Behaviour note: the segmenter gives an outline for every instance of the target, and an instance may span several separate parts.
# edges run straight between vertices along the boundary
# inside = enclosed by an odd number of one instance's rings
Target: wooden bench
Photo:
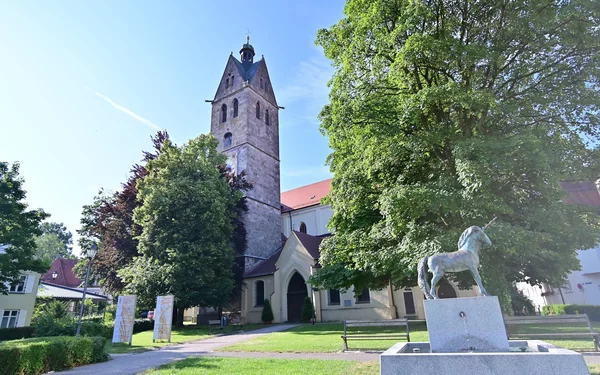
[[[213,332],[212,331],[218,327],[220,333],[221,332],[223,331],[221,320],[216,319],[218,320],[210,320],[208,321],[209,329],[209,333]]]
[[[594,331],[587,314],[578,314],[574,315],[537,316],[505,316],[504,319],[507,335],[509,339],[520,338],[543,339],[554,338],[558,339],[571,338],[583,338],[588,337],[593,339],[595,350],[598,351],[599,347],[599,333]],[[545,333],[511,332],[508,327],[527,325],[555,325],[557,324],[582,324],[581,328],[585,328],[585,331],[579,332],[565,332]]]
[[[363,340],[370,339],[370,340],[377,339],[405,339],[410,343],[410,336],[408,323],[408,319],[404,318],[405,319],[375,320],[344,320],[344,334],[340,337],[344,340],[344,345],[343,349],[344,351],[348,350],[347,339],[353,339]],[[347,329],[355,327],[386,327],[389,326],[404,326],[407,332],[387,333],[378,334],[372,333],[348,333]]]

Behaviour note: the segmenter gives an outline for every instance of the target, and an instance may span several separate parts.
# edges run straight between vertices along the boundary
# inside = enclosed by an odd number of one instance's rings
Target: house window
[[[224,143],[223,141],[224,147],[228,147],[232,145],[232,133],[229,132],[224,135]]]
[[[20,276],[19,280],[16,282],[10,285],[9,289],[9,293],[24,293],[25,291],[25,287],[27,276]]]
[[[238,115],[238,106],[239,104],[237,98],[233,100],[233,118],[236,118]]]
[[[303,222],[301,222],[299,230],[302,233],[307,233],[307,228],[305,223]]]
[[[255,303],[255,307],[260,307],[264,305],[264,299],[265,301],[264,292],[264,282],[262,281],[257,281],[255,284],[255,296],[256,298]]]
[[[265,121],[266,125],[270,125],[269,112],[267,109],[265,112]]]
[[[369,290],[368,288],[364,288],[361,293],[356,296],[356,303],[359,304],[363,304],[370,303],[370,295]]]
[[[256,108],[256,118],[259,119],[260,119],[260,105],[257,101]]]
[[[340,294],[339,290],[335,289],[329,289],[329,305],[340,305]]]
[[[222,123],[226,122],[227,120],[227,107],[224,103],[221,108],[222,116]]]
[[[18,319],[19,311],[20,310],[5,310],[2,317],[1,318],[0,324],[0,328],[11,328],[16,327]]]

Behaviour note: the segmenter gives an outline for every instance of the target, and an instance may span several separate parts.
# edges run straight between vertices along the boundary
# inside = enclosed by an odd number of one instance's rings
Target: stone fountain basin
[[[509,340],[510,352],[474,352],[430,353],[430,342],[420,342],[398,343],[380,355],[381,375],[421,375],[430,374],[441,375],[445,374],[466,375],[511,374],[570,375],[589,374],[586,364],[582,355],[573,351],[555,346],[539,340]],[[418,348],[418,352],[413,351]]]

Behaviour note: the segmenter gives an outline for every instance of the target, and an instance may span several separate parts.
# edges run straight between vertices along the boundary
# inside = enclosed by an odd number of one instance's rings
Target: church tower
[[[245,170],[247,179],[255,187],[246,193],[249,210],[244,219],[247,236],[247,247],[245,259],[246,271],[259,261],[269,256],[281,246],[280,171],[279,148],[279,124],[278,107],[272,87],[264,57],[260,61],[254,62],[255,51],[248,38],[240,51],[240,60],[230,55],[223,75],[212,103],[211,133],[219,142],[218,150],[227,154],[230,167],[238,174]]]

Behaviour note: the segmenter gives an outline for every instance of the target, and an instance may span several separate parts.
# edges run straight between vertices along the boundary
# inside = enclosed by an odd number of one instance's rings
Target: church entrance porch
[[[291,277],[288,285],[287,292],[287,306],[288,322],[298,322],[302,320],[302,308],[304,300],[308,295],[306,283],[303,277],[297,272]]]

